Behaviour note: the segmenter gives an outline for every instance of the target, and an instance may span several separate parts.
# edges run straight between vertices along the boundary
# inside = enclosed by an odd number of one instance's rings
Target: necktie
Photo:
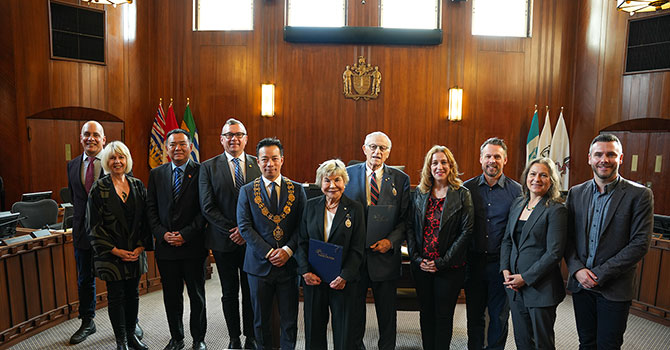
[[[181,189],[182,181],[182,176],[183,172],[181,168],[177,167],[174,170],[174,179],[173,194],[173,198],[176,199]]]
[[[233,158],[234,165],[235,179],[235,186],[238,191],[244,183],[244,180],[242,172],[240,165],[240,159],[238,158]]]
[[[375,172],[373,172],[370,178],[370,186],[371,184],[370,191],[370,195],[371,205],[377,205],[378,200],[379,196],[379,188],[376,179]]]
[[[276,183],[272,182],[270,185],[271,189],[270,190],[270,209],[273,214],[277,214],[278,206],[277,192],[275,188],[276,187]]]
[[[95,176],[94,171],[95,173],[94,163],[96,158],[94,157],[90,157],[88,158],[89,162],[86,169],[85,176],[85,181],[84,186],[85,184],[86,193],[89,193],[92,186],[93,185]]]

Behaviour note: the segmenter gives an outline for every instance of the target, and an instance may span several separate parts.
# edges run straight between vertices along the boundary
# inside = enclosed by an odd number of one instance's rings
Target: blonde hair
[[[451,151],[446,146],[434,145],[425,156],[423,168],[421,172],[421,179],[417,189],[424,193],[428,193],[431,189],[434,183],[433,177],[431,173],[431,164],[433,155],[439,152],[444,153],[447,158],[447,162],[449,163],[450,170],[447,176],[447,181],[450,187],[455,190],[459,188],[463,183],[459,177],[458,167],[457,163]]]
[[[535,164],[541,164],[546,166],[549,171],[549,176],[551,185],[546,194],[544,196],[549,195],[545,205],[549,206],[550,202],[554,202],[559,203],[563,202],[560,191],[560,179],[554,161],[549,158],[541,157],[533,160],[528,164],[522,174],[521,179],[523,182],[522,190],[523,196],[527,201],[529,198],[529,190],[527,184],[527,178],[531,167]]]
[[[131,155],[129,150],[123,142],[119,141],[113,141],[106,145],[101,154],[101,164],[106,174],[110,174],[111,170],[108,165],[108,162],[112,155],[112,154],[123,155],[126,159],[126,167],[124,171],[127,175],[132,169],[133,163]]]
[[[349,178],[344,164],[341,160],[337,159],[331,159],[321,163],[316,172],[316,184],[320,186],[324,177],[337,176],[341,176],[344,181],[345,186],[349,182]]]

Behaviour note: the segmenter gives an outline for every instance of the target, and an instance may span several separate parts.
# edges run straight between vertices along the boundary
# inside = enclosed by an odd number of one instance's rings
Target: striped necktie
[[[235,181],[235,186],[238,191],[242,186],[244,184],[244,180],[240,164],[240,159],[238,158],[233,158],[234,165]]]
[[[178,167],[177,166],[174,170],[174,179],[173,194],[173,198],[176,200],[178,196],[181,189],[183,173],[182,169]]]
[[[376,180],[376,176],[375,172],[373,172],[370,178],[370,195],[371,205],[377,205],[378,200],[379,196],[379,188]]]

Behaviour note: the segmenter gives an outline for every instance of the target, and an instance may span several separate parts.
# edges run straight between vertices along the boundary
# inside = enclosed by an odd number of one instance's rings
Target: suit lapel
[[[327,241],[330,241],[333,237],[338,235],[339,231],[338,229],[340,225],[344,220],[344,218],[348,216],[350,211],[350,207],[346,201],[342,200],[335,214],[331,227],[329,236]],[[324,202],[324,213],[325,211],[325,200]],[[324,227],[324,224],[322,223],[321,227]],[[341,198],[344,199],[344,197]]]
[[[183,176],[181,189],[179,194],[177,200],[181,198],[182,195],[193,181],[192,180],[195,171],[195,167],[193,164],[191,160],[189,160],[186,166],[186,169]]]
[[[530,216],[528,218],[523,228],[519,239],[518,246],[520,247],[525,240],[528,239],[531,230],[538,220],[543,214],[546,209],[546,199],[544,196],[536,205]]]
[[[278,213],[276,214],[280,214],[282,212],[285,205],[287,201],[288,195],[287,182],[288,180],[283,176],[282,175],[281,182],[281,191],[279,197]]]
[[[163,167],[161,175],[163,179],[161,187],[164,193],[169,193],[168,198],[171,198],[168,202],[169,208],[174,203],[173,188],[172,167],[170,162]]]
[[[366,167],[365,163],[361,163],[357,168],[360,173],[357,177],[358,177],[358,181],[360,181],[360,187],[361,191],[359,191],[357,200],[365,206],[367,211],[367,190]]]
[[[245,184],[250,182],[254,180],[256,178],[260,176],[260,171],[256,171],[254,165],[256,161],[253,157],[245,153],[246,158],[245,167],[246,165],[245,178]]]
[[[601,227],[601,231],[599,232],[600,236],[600,241],[602,242],[602,236],[606,230],[612,219],[616,211],[618,206],[621,202],[625,195],[626,191],[626,187],[623,178],[619,178],[620,183],[617,186],[619,187],[612,194],[609,205],[603,225]]]
[[[313,231],[314,234],[312,238],[320,240],[323,240],[325,236],[324,234],[325,224],[324,220],[325,212],[325,195],[320,197],[319,202],[316,207],[317,208],[316,213],[316,224],[318,229],[315,231]],[[334,231],[331,227],[331,233]],[[321,213],[321,215],[318,214]]]
[[[590,219],[592,216],[588,212],[592,202],[593,198],[593,189],[592,184],[588,184],[590,185],[584,186],[584,190],[582,194],[582,198],[581,202],[583,205],[583,210],[587,211],[587,213],[584,217],[589,218],[584,220],[582,229],[582,233],[584,242],[589,242],[589,229]]]
[[[428,198],[430,197],[430,193],[425,193],[427,194],[421,193],[418,189],[415,191],[419,191],[420,195],[418,197],[417,203],[415,203],[421,207],[419,207],[420,211],[419,224],[419,229],[417,233],[416,231],[417,236],[422,236],[423,234],[424,228],[425,214],[426,214]],[[417,240],[419,241],[423,241],[421,237],[416,237],[421,239]]]
[[[234,184],[233,178],[228,161],[227,155],[224,153],[220,155],[218,162],[219,162],[219,167],[223,169],[223,171],[222,171],[224,179],[223,178],[224,183],[225,183],[229,184],[228,188],[230,188],[232,192],[237,193],[237,191]]]
[[[85,193],[86,191],[84,184],[81,178],[81,174],[83,162],[84,155],[83,154],[78,157],[77,165],[74,170],[76,170],[76,174],[73,174],[77,180],[75,182],[81,192]],[[102,176],[98,177],[101,178]]]
[[[459,211],[462,206],[459,196],[460,195],[449,186],[445,199],[445,204],[443,207],[440,223],[440,231],[443,226],[450,218],[454,214]],[[425,208],[424,213],[425,215]]]
[[[513,243],[518,247],[519,242],[514,241],[514,232],[518,223],[518,219],[524,207],[523,205],[516,205],[513,204],[510,210],[510,214],[509,217],[511,221],[512,219],[512,224],[508,233],[512,239]],[[523,204],[524,202],[519,203]]]
[[[382,205],[382,202],[390,201],[397,194],[397,190],[395,190],[395,185],[393,181],[392,182],[392,177],[389,171],[388,172],[388,168],[385,164],[383,165],[384,169],[382,178],[379,184],[380,188],[380,195],[378,203]]]

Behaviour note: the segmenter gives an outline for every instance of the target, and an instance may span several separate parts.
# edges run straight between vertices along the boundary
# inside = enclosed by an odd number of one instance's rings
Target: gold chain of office
[[[263,215],[276,224],[276,226],[273,232],[273,236],[276,241],[280,241],[283,237],[284,232],[279,225],[282,220],[291,212],[291,208],[295,200],[295,192],[293,183],[290,179],[286,178],[288,194],[287,202],[283,208],[280,215],[275,215],[270,212],[263,202],[261,197],[260,184],[261,182],[260,177],[254,180],[253,190],[254,192],[254,200]]]

